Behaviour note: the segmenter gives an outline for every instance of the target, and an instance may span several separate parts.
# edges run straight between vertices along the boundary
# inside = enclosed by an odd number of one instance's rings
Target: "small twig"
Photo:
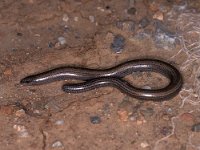
[[[42,150],[46,150],[46,146],[47,146],[46,142],[47,138],[45,131],[44,132],[42,128],[40,128],[40,132],[41,132],[43,138],[42,141],[43,143]]]

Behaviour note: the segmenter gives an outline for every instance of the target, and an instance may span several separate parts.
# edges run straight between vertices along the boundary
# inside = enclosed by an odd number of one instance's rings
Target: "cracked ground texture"
[[[200,149],[198,132],[191,132],[192,126],[200,121],[198,102],[194,104],[183,100],[188,94],[183,91],[171,100],[163,102],[144,102],[127,96],[114,88],[108,87],[98,89],[83,93],[75,94],[71,94],[65,93],[61,90],[61,86],[68,81],[61,81],[38,86],[20,86],[19,81],[26,76],[61,66],[75,66],[91,68],[108,68],[129,60],[140,58],[157,58],[168,62],[174,65],[181,70],[186,84],[191,85],[193,80],[188,77],[196,72],[191,69],[186,71],[181,69],[182,65],[187,59],[187,53],[179,53],[182,46],[182,42],[177,42],[175,45],[171,44],[163,47],[156,45],[154,32],[156,19],[162,22],[166,21],[170,14],[174,8],[180,11],[184,11],[184,1],[178,0],[172,1],[152,0],[146,0],[142,1],[136,0],[48,0],[1,0],[0,5],[0,123],[0,150],[51,150],[55,149],[72,150],[164,150],[172,149],[175,150],[196,150]],[[127,77],[130,82],[141,87],[145,86],[156,87],[164,86],[167,82],[166,78],[154,73],[135,73]],[[111,49],[111,44],[116,35],[120,35],[124,37],[125,41],[123,49],[120,54]],[[186,14],[191,7],[198,14],[199,2],[187,1],[187,7]],[[96,124],[92,123],[91,116],[96,116],[100,117],[100,122]],[[151,22],[147,25],[141,24],[140,20],[145,17]],[[172,31],[176,32],[176,24],[164,24],[168,27],[169,26]],[[188,41],[196,40],[195,33],[193,37],[187,36]],[[64,43],[58,40],[60,36],[64,39]],[[183,90],[188,91],[185,85]]]

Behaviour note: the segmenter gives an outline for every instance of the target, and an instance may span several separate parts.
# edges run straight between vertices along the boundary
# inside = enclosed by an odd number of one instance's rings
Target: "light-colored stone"
[[[52,145],[53,148],[56,148],[63,147],[63,145],[61,141],[55,141]]]
[[[79,18],[78,17],[74,17],[74,21],[77,22],[79,21]]]
[[[164,17],[163,13],[161,11],[157,11],[153,16],[153,19],[157,19],[158,20],[163,21]]]
[[[66,41],[65,37],[58,37],[58,40],[61,45],[67,44],[66,43]]]
[[[145,141],[143,142],[139,145],[143,148],[145,148],[149,146],[149,144]]]
[[[18,110],[15,112],[15,114],[18,118],[19,117],[24,116],[25,115],[25,111],[22,109]]]
[[[68,22],[69,20],[69,18],[67,14],[64,14],[62,19],[64,22]]]
[[[90,22],[94,23],[95,19],[95,17],[93,16],[89,16],[89,18]]]
[[[63,125],[64,124],[64,120],[58,120],[54,123],[57,125]]]
[[[29,134],[25,126],[21,125],[16,125],[18,124],[14,125],[13,127],[17,132],[19,137],[25,138],[29,136]]]

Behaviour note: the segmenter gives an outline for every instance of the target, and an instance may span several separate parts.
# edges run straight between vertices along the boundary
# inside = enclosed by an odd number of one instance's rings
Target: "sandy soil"
[[[60,88],[67,81],[63,81],[37,86],[20,86],[19,81],[26,76],[61,66],[81,66],[91,68],[107,68],[135,58],[157,58],[168,62],[180,69],[186,83],[192,86],[192,82],[189,78],[193,72],[189,70],[185,71],[181,69],[182,65],[187,59],[187,55],[183,53],[176,55],[182,47],[181,43],[177,40],[177,34],[181,33],[182,29],[177,32],[177,26],[169,16],[173,9],[177,9],[177,14],[171,16],[178,16],[182,13],[192,12],[197,14],[200,3],[196,1],[186,1],[136,0],[60,0],[1,0],[0,5],[0,125],[0,150],[49,150],[53,149],[76,150],[167,150],[195,150],[200,148],[199,133],[192,131],[192,127],[200,121],[198,104],[184,103],[183,98],[189,94],[182,91],[183,97],[179,94],[169,101],[162,102],[142,101],[127,96],[116,89],[108,87],[78,94],[66,94]],[[137,86],[160,87],[167,83],[166,79],[156,73],[135,73],[127,78]],[[117,34],[123,37],[122,48],[118,51],[111,46]],[[160,23],[170,30],[157,30]],[[187,36],[188,41],[197,38]]]

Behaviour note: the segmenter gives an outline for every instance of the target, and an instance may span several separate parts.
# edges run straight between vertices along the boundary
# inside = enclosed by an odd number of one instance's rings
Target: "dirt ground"
[[[200,33],[200,28],[193,28],[200,23],[199,1],[173,0],[47,0],[0,0],[0,7],[0,132],[0,150],[7,150],[114,150],[200,150],[200,124],[198,91],[196,92],[198,75],[194,68],[198,69],[199,64],[196,60],[189,65],[189,69],[185,69],[189,59],[198,56],[198,47],[191,52],[195,51],[195,55],[190,56],[190,47],[185,44],[194,42],[198,43],[198,33]],[[111,87],[107,87],[77,94],[64,93],[61,88],[66,81],[62,81],[36,86],[22,86],[18,83],[24,77],[61,66],[79,66],[91,68],[107,68],[135,58],[157,58],[171,63],[180,70],[184,78],[183,90],[174,98],[168,101],[161,102],[143,101],[132,98]],[[168,81],[156,73],[143,73],[137,72],[129,76],[128,80],[137,86],[147,88],[164,86]],[[181,37],[185,38],[183,42]]]

